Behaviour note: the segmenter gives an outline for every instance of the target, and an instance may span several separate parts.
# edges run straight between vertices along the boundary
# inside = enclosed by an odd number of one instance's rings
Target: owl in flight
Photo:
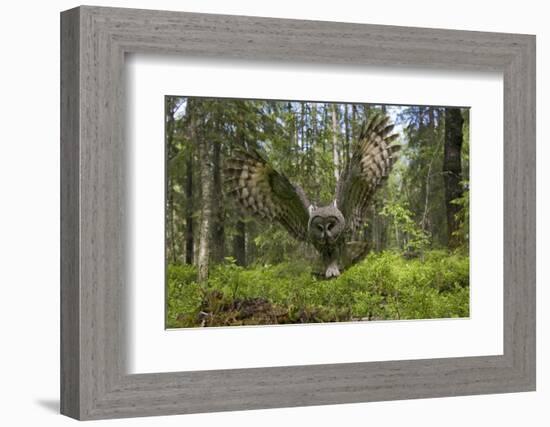
[[[334,199],[328,206],[317,206],[311,203],[301,188],[291,183],[287,177],[277,171],[255,150],[238,150],[227,160],[225,172],[227,179],[229,193],[234,197],[247,213],[266,220],[278,222],[296,239],[313,245],[319,253],[322,266],[322,274],[327,278],[337,277],[345,269],[366,256],[367,252],[367,242],[354,240],[365,223],[368,208],[376,191],[388,176],[397,157],[400,146],[393,143],[399,135],[392,133],[394,125],[390,124],[388,116],[378,115],[363,126],[358,139],[353,147],[349,162],[345,166],[338,180]]]

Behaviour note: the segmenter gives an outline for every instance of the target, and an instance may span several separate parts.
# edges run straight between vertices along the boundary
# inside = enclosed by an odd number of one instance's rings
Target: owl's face
[[[322,245],[330,245],[335,243],[343,233],[345,225],[345,221],[341,212],[335,207],[335,206],[332,205],[314,209],[310,212],[310,218],[308,226],[308,230],[309,236],[312,241]]]

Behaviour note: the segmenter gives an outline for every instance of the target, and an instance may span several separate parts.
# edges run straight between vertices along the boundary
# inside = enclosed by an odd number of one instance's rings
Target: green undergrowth
[[[440,251],[430,251],[417,258],[407,259],[400,254],[392,252],[373,253],[335,279],[323,280],[312,275],[309,265],[297,262],[272,265],[260,265],[243,268],[236,265],[230,260],[223,264],[211,267],[208,283],[197,284],[196,267],[187,265],[168,265],[167,314],[166,324],[168,328],[304,323],[321,322],[416,319],[469,317],[469,260],[467,256]]]

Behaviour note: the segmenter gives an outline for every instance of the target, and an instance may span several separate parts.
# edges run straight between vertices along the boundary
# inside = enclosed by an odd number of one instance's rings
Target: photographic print
[[[175,328],[454,318],[469,317],[469,107],[362,104],[284,100],[235,99],[165,96],[166,194],[165,200],[166,328]]]

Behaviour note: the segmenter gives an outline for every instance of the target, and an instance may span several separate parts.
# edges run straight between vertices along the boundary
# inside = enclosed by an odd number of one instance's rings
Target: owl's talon
[[[338,266],[336,264],[332,264],[327,267],[325,274],[325,275],[327,279],[335,277],[337,277],[341,274],[340,273]]]

